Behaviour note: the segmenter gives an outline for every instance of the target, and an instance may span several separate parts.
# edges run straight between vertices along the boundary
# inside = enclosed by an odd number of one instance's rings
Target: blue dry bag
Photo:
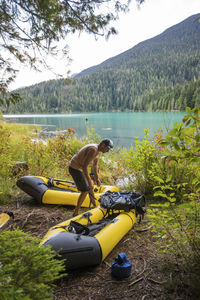
[[[127,260],[127,257],[125,253],[120,253],[115,259],[112,264],[111,272],[113,276],[120,279],[129,277],[131,273],[132,263]]]

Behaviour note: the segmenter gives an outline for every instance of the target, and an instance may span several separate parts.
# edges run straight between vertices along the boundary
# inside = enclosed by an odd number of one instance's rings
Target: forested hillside
[[[166,110],[184,110],[186,106],[193,107],[200,104],[200,22],[197,20],[199,14],[191,17],[165,31],[161,34],[153,38],[143,42],[123,53],[115,57],[111,58],[99,65],[85,70],[76,76],[71,84],[66,85],[65,80],[52,80],[19,90],[18,91],[25,99],[16,106],[11,106],[6,112],[24,113],[25,112],[68,112],[75,111],[79,112],[88,111],[123,111],[130,110],[139,111],[143,110],[147,111]]]

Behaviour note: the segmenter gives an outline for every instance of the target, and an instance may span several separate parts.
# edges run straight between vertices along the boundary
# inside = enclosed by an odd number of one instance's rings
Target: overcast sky
[[[188,17],[194,14],[200,13],[200,0],[146,0],[139,10],[134,0],[132,0],[132,3],[130,7],[130,12],[124,15],[121,15],[120,19],[113,24],[118,31],[118,35],[110,37],[107,42],[104,37],[100,37],[96,41],[94,36],[85,34],[70,36],[67,41],[70,47],[70,56],[73,60],[70,66],[66,67],[62,60],[56,60],[49,59],[53,70],[56,73],[66,75],[68,70],[70,70],[71,74],[78,73],[87,68],[98,64],[109,58],[119,54],[131,48],[141,42],[157,35],[161,33],[168,28],[182,21]],[[58,78],[53,72],[44,70],[42,73],[36,72],[29,69],[21,69],[14,83],[9,87],[12,89],[31,85],[39,82]]]

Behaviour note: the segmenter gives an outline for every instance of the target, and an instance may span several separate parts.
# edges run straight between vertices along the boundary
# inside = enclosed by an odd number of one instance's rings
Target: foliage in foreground
[[[15,230],[13,231],[5,231],[0,233],[0,299],[5,300],[11,299],[18,300],[48,300],[53,299],[52,290],[54,286],[53,282],[58,279],[65,275],[60,273],[64,271],[64,267],[62,262],[54,258],[54,252],[48,247],[39,247],[39,239],[27,236],[26,234],[19,230]]]

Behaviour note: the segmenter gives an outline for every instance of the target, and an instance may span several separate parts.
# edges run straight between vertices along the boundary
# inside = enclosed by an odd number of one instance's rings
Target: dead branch
[[[107,268],[111,268],[111,266],[108,262],[104,261],[103,262],[109,267]]]
[[[150,294],[147,294],[143,296],[141,300],[145,300],[146,297],[150,296]]]
[[[144,232],[150,230],[153,226],[154,225],[150,225],[149,227],[142,229],[134,230],[137,232]]]
[[[156,284],[163,284],[167,282],[166,280],[160,282],[151,278],[148,278],[146,279]]]
[[[152,270],[149,268],[144,268],[142,272],[137,275],[137,277],[141,276],[142,274],[148,270]]]
[[[133,285],[142,280],[143,280],[143,277],[141,277],[132,282],[128,285],[129,287]]]
[[[130,238],[126,239],[124,242],[123,240],[123,244],[130,240]]]
[[[139,248],[145,245],[144,244],[144,243],[141,244],[136,246],[135,249]]]
[[[16,208],[19,209],[20,205],[20,201],[18,199],[16,202]]]
[[[23,229],[25,225],[30,217],[30,216],[34,214],[34,210],[28,214],[26,218],[22,224],[21,229]]]

